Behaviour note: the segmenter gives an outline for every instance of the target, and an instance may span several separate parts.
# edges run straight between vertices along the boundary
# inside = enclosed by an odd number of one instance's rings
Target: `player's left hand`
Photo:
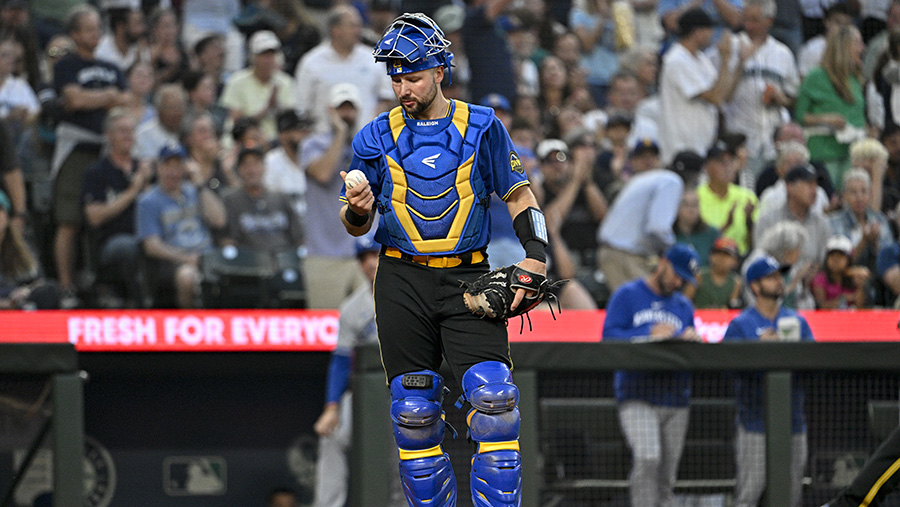
[[[538,261],[534,259],[525,258],[516,265],[523,269],[546,276],[546,263]],[[533,296],[536,291],[527,291],[524,289],[518,289],[510,306],[510,310],[514,310],[526,296]]]

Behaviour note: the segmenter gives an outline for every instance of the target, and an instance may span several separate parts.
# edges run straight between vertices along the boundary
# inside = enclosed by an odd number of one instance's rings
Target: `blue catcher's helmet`
[[[386,63],[388,75],[404,74],[442,66],[446,67],[449,79],[451,63],[453,56],[447,49],[450,45],[440,27],[429,17],[421,13],[404,13],[393,21],[385,31],[381,39],[376,46],[373,53],[376,61]]]

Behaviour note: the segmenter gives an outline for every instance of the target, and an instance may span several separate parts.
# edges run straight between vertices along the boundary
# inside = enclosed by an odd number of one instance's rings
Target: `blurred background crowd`
[[[900,0],[857,0],[229,0],[1,0],[0,19],[0,308],[285,307],[334,308],[366,279],[359,267],[355,243],[339,223],[341,176],[353,154],[348,141],[363,124],[397,104],[384,68],[374,62],[371,48],[389,22],[400,13],[421,11],[435,19],[453,45],[452,81],[443,83],[446,96],[492,107],[507,127],[548,221],[551,276],[573,280],[559,294],[564,308],[603,308],[611,292],[626,281],[649,273],[660,254],[677,241],[693,244],[702,258],[697,285],[686,291],[698,308],[743,308],[753,297],[741,284],[741,267],[766,254],[777,258],[788,279],[786,305],[797,309],[895,307],[900,291],[900,49]],[[523,258],[507,214],[496,198],[489,206],[494,230],[488,252],[492,265],[509,264]]]

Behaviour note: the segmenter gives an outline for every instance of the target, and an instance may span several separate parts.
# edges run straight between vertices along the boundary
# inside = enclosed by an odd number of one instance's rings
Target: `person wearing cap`
[[[300,146],[309,134],[313,125],[312,119],[308,116],[301,116],[295,111],[290,109],[281,111],[276,118],[278,133],[279,145],[266,153],[265,162],[266,168],[263,180],[265,187],[270,191],[277,191],[287,193],[291,198],[295,213],[305,221],[307,181],[306,172],[300,167]]]
[[[698,186],[697,192],[699,199],[701,216],[706,223],[719,229],[723,236],[731,238],[737,243],[740,255],[745,255],[752,246],[754,224],[759,215],[757,208],[758,201],[756,195],[750,190],[733,183],[736,175],[733,155],[728,149],[724,142],[719,140],[708,151],[704,166],[708,178],[706,182]]]
[[[494,109],[495,114],[501,121],[508,131],[511,127],[512,117],[512,110],[511,105],[508,99],[502,95],[495,93],[491,93],[484,97],[479,102],[480,105]]]
[[[632,467],[629,478],[630,505],[634,507],[670,505],[673,500],[673,489],[688,427],[691,377],[688,372],[650,372],[616,371],[613,379],[620,427],[632,454]],[[607,305],[602,334],[603,341],[641,342],[669,340],[701,341],[694,327],[694,306],[680,291],[688,284],[695,284],[698,267],[698,255],[690,245],[674,244],[662,255],[649,275],[629,281],[614,292]]]
[[[257,148],[243,148],[238,155],[236,171],[241,180],[241,187],[225,194],[223,200],[227,216],[225,229],[221,243],[275,255],[283,252],[294,251],[304,244],[304,230],[300,216],[296,214],[290,196],[282,191],[272,191],[266,188],[263,182],[266,169],[263,149]]]
[[[780,301],[785,291],[785,285],[778,262],[770,256],[763,256],[752,262],[746,271],[745,280],[755,296],[755,303],[743,311],[730,322],[723,337],[723,343],[738,342],[792,341],[813,342],[814,338],[806,319],[793,310],[782,306]],[[751,372],[735,374],[734,387],[737,411],[735,464],[736,468],[735,507],[754,507],[758,505],[766,486],[765,381],[762,373]],[[792,383],[792,424],[791,505],[786,507],[800,507],[804,473],[808,458],[807,428],[804,410],[805,393],[802,384],[795,378]]]
[[[350,165],[353,158],[351,142],[359,116],[361,101],[358,87],[351,83],[338,83],[330,89],[328,103],[332,129],[327,132],[315,132],[306,137],[300,146],[300,166],[305,173],[307,182],[305,225],[308,254],[303,265],[308,286],[316,288],[308,293],[308,308],[336,308],[344,298],[366,281],[357,267],[353,252],[353,238],[345,233],[338,216],[342,203],[334,197],[342,192],[343,180],[340,171]]]
[[[108,154],[87,169],[84,178],[82,196],[85,218],[90,231],[89,239],[96,258],[92,259],[99,280],[112,282],[124,298],[126,307],[139,308],[142,304],[142,293],[138,278],[140,253],[140,246],[135,229],[136,203],[141,193],[149,186],[153,176],[153,165],[148,161],[139,161],[131,155],[135,137],[135,122],[126,108],[113,108],[106,117],[105,128],[109,148]]]
[[[378,266],[381,246],[369,234],[356,238],[355,244],[356,259],[368,282],[359,287],[340,304],[339,311],[338,334],[336,346],[332,353],[326,379],[325,405],[313,428],[319,438],[314,507],[344,507],[348,496],[349,464],[349,454],[351,450],[353,418],[352,413],[352,393],[350,389],[350,382],[354,351],[358,345],[376,343],[378,339],[375,321],[375,307],[373,295],[373,285]],[[391,475],[391,502],[389,507],[402,507],[407,505],[400,490],[399,475],[394,471]],[[391,454],[396,467],[396,454]]]
[[[838,309],[863,308],[867,307],[865,286],[871,273],[866,266],[853,265],[853,245],[850,239],[842,235],[834,235],[829,238],[826,244],[825,260],[822,267],[810,282],[810,288],[816,302],[816,309]]]
[[[660,103],[659,140],[663,163],[668,164],[678,152],[689,149],[704,156],[716,138],[719,125],[718,110],[730,97],[738,81],[740,64],[733,70],[729,64],[732,49],[732,37],[730,33],[722,33],[717,45],[720,63],[718,69],[703,51],[713,41],[715,21],[701,8],[695,7],[683,12],[678,19],[679,39],[664,55],[659,88]],[[742,64],[745,53],[739,51],[738,63]]]
[[[329,105],[330,90],[339,83],[353,83],[360,89],[359,112],[360,122],[368,122],[382,110],[382,103],[392,98],[390,80],[384,75],[383,68],[372,60],[372,48],[361,43],[360,38],[363,22],[358,10],[353,5],[335,5],[328,13],[326,23],[328,36],[318,45],[305,54],[300,60],[294,74],[296,81],[296,102],[298,112],[308,114],[315,121],[314,132],[328,132],[332,127]]]
[[[810,152],[803,141],[788,140],[777,143],[776,156],[773,168],[774,175],[777,179],[759,194],[759,213],[762,214],[783,206],[787,198],[787,190],[784,178],[789,170],[799,165],[811,165],[818,176],[817,183],[819,187],[816,191],[816,201],[812,210],[817,213],[825,213],[830,206],[828,195],[820,183],[824,174],[827,178],[827,171],[823,168],[818,168],[810,163]]]
[[[232,121],[247,115],[256,118],[260,123],[263,135],[267,142],[275,140],[277,134],[275,122],[275,117],[278,111],[296,107],[296,99],[295,82],[289,75],[280,69],[281,53],[281,43],[275,34],[268,30],[260,30],[251,36],[248,46],[251,66],[239,71],[230,76],[226,83],[219,103],[229,110]]]
[[[723,29],[737,29],[742,25],[743,2],[738,0],[703,2],[699,4],[709,18],[711,25],[716,28],[716,38]],[[677,37],[682,33],[681,16],[689,10],[697,7],[698,3],[687,0],[660,0],[656,7],[656,12],[663,27],[669,35]]]
[[[223,229],[226,223],[226,214],[224,206],[212,190],[202,182],[187,179],[185,166],[186,152],[180,145],[169,145],[161,148],[157,170],[157,184],[139,196],[136,213],[137,235],[149,261],[147,279],[159,285],[150,289],[157,306],[162,304],[161,299],[174,294],[174,303],[180,308],[195,308],[197,301],[200,279],[199,264],[200,256],[213,247],[212,229]]]
[[[375,286],[379,342],[392,397],[391,413],[400,455],[400,472],[409,505],[456,506],[457,489],[449,457],[441,447],[444,434],[441,404],[444,380],[437,372],[444,358],[471,408],[468,415],[469,435],[479,445],[471,462],[471,493],[475,507],[521,504],[523,460],[519,450],[518,390],[513,381],[505,322],[481,318],[467,310],[460,281],[471,282],[489,271],[484,250],[490,239],[490,215],[485,208],[492,193],[503,198],[526,257],[516,266],[539,275],[546,274],[547,227],[510,136],[492,109],[443,97],[441,82],[450,76],[452,55],[440,27],[422,12],[398,16],[375,47],[375,59],[384,65],[400,105],[367,124],[353,139],[353,159],[343,176],[356,184],[344,189],[340,217],[349,235],[361,236],[373,228],[376,208],[380,214],[375,239],[383,246]],[[363,172],[367,181],[357,182],[346,176],[355,169]],[[517,307],[528,291],[520,288],[510,306]]]
[[[653,167],[648,164],[655,156],[653,145],[643,146],[643,141],[639,141],[639,157],[648,157],[648,163],[634,165],[633,169],[648,169],[641,172],[636,172],[618,193],[609,208],[597,232],[599,247],[598,256],[599,268],[605,276],[606,283],[613,291],[628,281],[649,275],[653,270],[655,258],[675,243],[674,224],[685,183],[683,177],[670,170]]]
[[[816,173],[808,164],[791,168],[784,177],[787,198],[783,206],[761,213],[754,230],[754,242],[758,241],[765,232],[780,221],[788,220],[800,223],[806,231],[808,240],[805,244],[800,258],[800,262],[816,265],[823,260],[825,243],[831,232],[830,226],[823,214],[814,212],[817,195]]]
[[[697,309],[717,309],[740,308],[742,286],[741,279],[736,270],[739,264],[740,256],[736,242],[732,238],[720,237],[713,244],[710,250],[708,259],[709,264],[700,268],[696,284],[685,288],[684,292]]]

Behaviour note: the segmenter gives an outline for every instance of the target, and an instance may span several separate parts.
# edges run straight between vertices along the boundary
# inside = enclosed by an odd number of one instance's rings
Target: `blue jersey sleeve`
[[[810,327],[806,319],[802,317],[799,317],[801,322],[801,341],[814,342],[815,340]]]
[[[506,129],[500,120],[494,117],[492,122],[482,140],[481,148],[481,160],[490,160],[490,179],[494,192],[505,201],[519,187],[530,184],[524,171],[524,167]]]
[[[743,320],[740,315],[732,320],[727,327],[722,341],[745,341],[748,337],[745,335],[747,334],[742,324]]]
[[[635,336],[632,318],[633,311],[631,305],[631,299],[628,294],[628,290],[620,290],[615,292],[609,301],[606,308],[606,316],[604,321],[602,335],[603,339],[612,340],[628,340]]]
[[[349,384],[350,370],[350,356],[336,352],[332,354],[327,375],[326,390],[326,403],[339,402],[341,397],[346,390]]]

